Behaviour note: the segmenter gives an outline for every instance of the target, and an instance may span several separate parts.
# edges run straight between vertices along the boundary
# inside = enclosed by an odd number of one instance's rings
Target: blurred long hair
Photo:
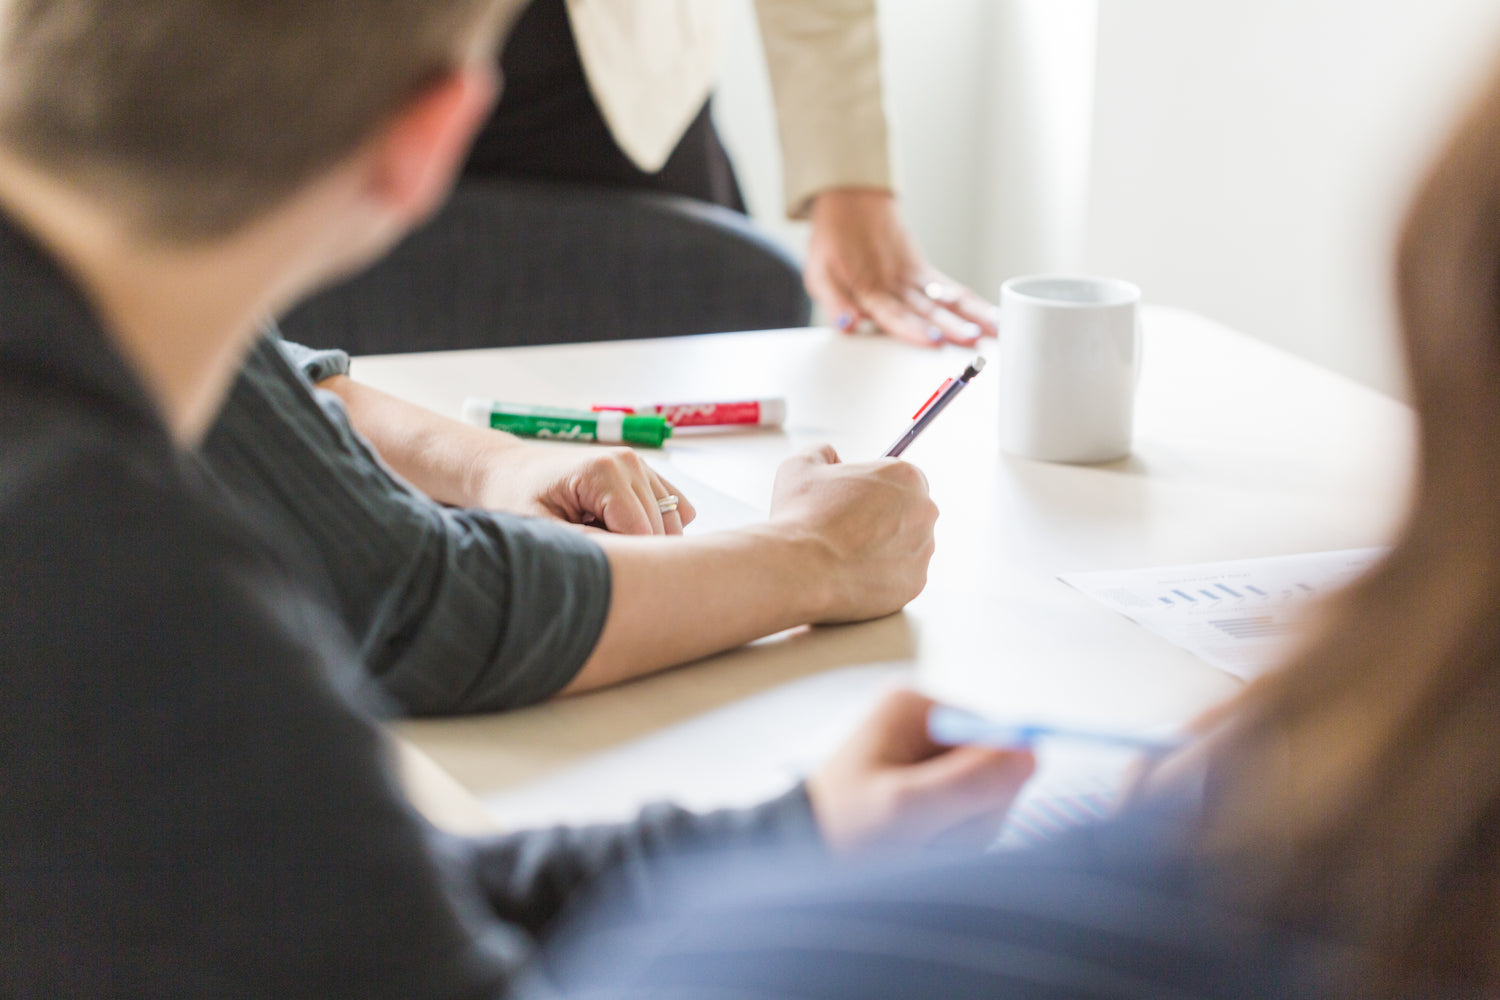
[[[1420,188],[1401,235],[1397,260],[1397,290],[1411,385],[1420,424],[1420,463],[1409,519],[1388,559],[1331,605],[1317,636],[1286,667],[1251,685],[1218,720],[1204,744],[1211,766],[1202,843],[1231,873],[1247,904],[1281,920],[1331,931],[1376,957],[1358,994],[1398,993],[1418,985],[1500,992],[1500,83],[1497,77],[1470,111]]]

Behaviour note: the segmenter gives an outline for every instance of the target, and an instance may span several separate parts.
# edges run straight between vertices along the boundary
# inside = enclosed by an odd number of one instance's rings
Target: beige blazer
[[[786,210],[791,217],[804,217],[816,193],[837,186],[892,188],[888,127],[881,79],[876,0],[754,0],[776,103],[782,151]],[[590,88],[618,145],[642,169],[651,173],[661,168],[717,81],[720,0],[567,0],[569,16]]]

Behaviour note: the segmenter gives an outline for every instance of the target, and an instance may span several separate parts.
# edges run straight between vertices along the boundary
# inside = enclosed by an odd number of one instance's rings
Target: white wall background
[[[1135,279],[1153,301],[1189,306],[1390,392],[1401,389],[1388,303],[1389,251],[1396,220],[1415,175],[1500,47],[1500,3],[1483,0],[881,0],[887,86],[897,128],[896,153],[907,220],[933,263],[991,296],[1004,277],[1029,271],[1091,269]],[[729,0],[718,115],[755,215],[800,247],[806,236],[781,218],[779,151],[751,0]]]
[[[1492,65],[1500,35],[1500,4],[1488,0],[1264,0],[1244,4],[1198,0],[1103,0],[1100,13],[1098,83],[1086,267],[1131,276],[1156,300],[1189,306],[1389,392],[1403,389],[1389,293],[1392,243],[1410,190],[1468,94]]]

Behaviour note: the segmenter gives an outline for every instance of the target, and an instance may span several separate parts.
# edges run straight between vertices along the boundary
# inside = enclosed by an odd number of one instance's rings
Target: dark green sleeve
[[[431,714],[512,708],[544,700],[563,688],[584,664],[602,630],[610,595],[609,567],[601,550],[583,534],[554,523],[487,512],[446,508],[412,489],[387,468],[350,425],[337,398],[318,391],[289,362],[273,332],[256,343],[201,454],[202,463],[243,514],[320,559],[331,581],[343,619],[356,640],[368,672],[408,713]],[[338,361],[339,352],[304,352],[301,361]]]

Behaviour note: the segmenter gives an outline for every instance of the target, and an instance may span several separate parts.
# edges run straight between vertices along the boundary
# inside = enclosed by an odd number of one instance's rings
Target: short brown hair
[[[493,45],[503,9],[518,6],[515,0],[203,0],[0,0],[0,140],[40,166],[71,178],[124,184],[137,223],[158,234],[187,239],[222,234],[251,219],[348,154],[388,116],[476,45]]]

